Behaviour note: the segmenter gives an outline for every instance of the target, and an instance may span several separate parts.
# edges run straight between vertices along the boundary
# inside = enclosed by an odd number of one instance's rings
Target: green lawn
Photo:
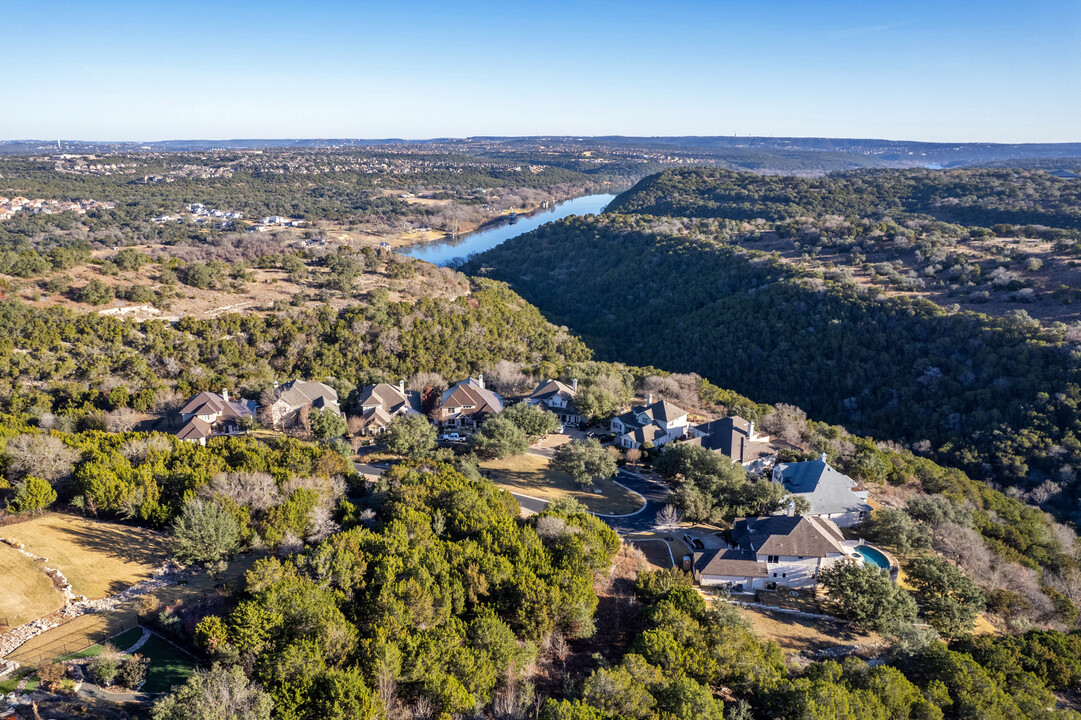
[[[146,682],[140,691],[151,693],[162,693],[170,691],[174,686],[183,684],[188,678],[199,663],[195,657],[157,635],[153,634],[138,652],[151,660]]]
[[[0,694],[8,694],[17,691],[17,686],[20,681],[29,671],[20,671],[0,683]],[[39,686],[39,682],[36,676],[29,679],[25,687],[21,692],[30,693],[34,691]]]
[[[173,686],[183,684],[199,663],[198,659],[155,633],[151,633],[148,639],[137,652],[151,661],[146,681],[140,691],[150,693],[167,693]],[[142,636],[143,628],[135,627],[109,639],[108,642],[124,652]],[[61,660],[67,660],[93,657],[101,653],[104,645],[96,644],[78,652],[66,656]]]

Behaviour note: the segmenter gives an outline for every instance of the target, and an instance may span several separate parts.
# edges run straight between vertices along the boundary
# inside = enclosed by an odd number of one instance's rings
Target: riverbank
[[[614,194],[594,194],[579,197],[556,204],[549,208],[539,208],[531,213],[515,215],[515,220],[493,218],[477,231],[459,235],[452,239],[439,239],[433,242],[419,242],[394,249],[398,253],[439,265],[445,265],[456,259],[493,248],[505,241],[536,229],[544,224],[573,215],[599,214],[615,196]],[[509,212],[502,216],[509,219]]]

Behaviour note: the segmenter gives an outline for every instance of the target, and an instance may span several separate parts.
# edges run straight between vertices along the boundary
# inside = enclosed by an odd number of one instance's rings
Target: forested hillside
[[[1041,325],[1021,312],[1004,313],[1001,318],[947,310],[919,298],[891,297],[863,289],[843,273],[754,250],[743,234],[755,231],[741,220],[765,216],[781,223],[806,214],[821,218],[823,213],[868,213],[882,217],[911,199],[891,196],[892,185],[914,186],[909,173],[871,174],[866,178],[815,181],[690,170],[669,172],[648,180],[615,201],[604,217],[566,220],[517,239],[474,259],[466,270],[506,280],[557,322],[567,324],[604,358],[701,373],[715,383],[765,401],[797,403],[812,415],[876,437],[908,443],[977,477],[1025,489],[1043,486],[1042,499],[1072,513],[1081,458],[1077,331],[1066,324]],[[1060,191],[1061,200],[1031,211],[1043,217],[1074,218],[1079,204],[1073,187]],[[638,210],[672,217],[617,214],[613,210]],[[935,203],[932,191],[924,187],[925,205]],[[709,217],[677,217],[680,212]],[[852,184],[872,186],[867,193]]]

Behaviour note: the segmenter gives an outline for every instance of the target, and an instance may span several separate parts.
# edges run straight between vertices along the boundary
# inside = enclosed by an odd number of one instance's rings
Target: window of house
[[[775,563],[779,562],[779,556],[774,555],[770,555],[767,559],[768,564],[769,563]]]
[[[786,577],[786,573],[782,573],[782,578],[785,578]]]
[[[775,578],[777,577],[777,573],[775,572],[771,575]]]

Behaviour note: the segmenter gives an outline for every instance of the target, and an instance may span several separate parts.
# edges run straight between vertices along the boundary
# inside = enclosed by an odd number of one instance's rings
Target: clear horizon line
[[[391,136],[381,137],[317,136],[243,137],[216,138],[194,137],[185,138],[177,137],[154,140],[109,139],[21,138],[0,139],[0,143],[65,143],[97,144],[120,143],[136,145],[181,142],[227,143],[231,142],[268,143],[291,141],[334,141],[396,143],[417,143],[447,141],[466,141],[487,138],[500,140],[549,138],[556,139],[602,139],[613,138],[624,139],[711,138],[775,140],[835,140],[940,145],[1003,145],[1020,146],[1076,145],[1081,144],[1081,140],[1033,141],[971,140],[919,140],[875,137],[837,136],[822,135],[662,134],[647,135],[609,134],[599,135],[565,133],[561,134],[483,134],[460,136],[435,136],[408,138]]]

